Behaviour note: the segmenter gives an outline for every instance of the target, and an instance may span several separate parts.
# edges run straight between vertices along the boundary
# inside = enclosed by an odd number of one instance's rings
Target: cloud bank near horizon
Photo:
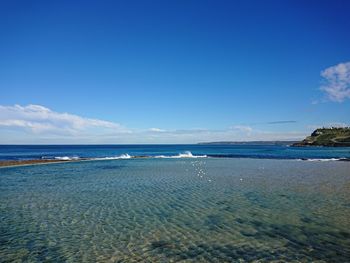
[[[35,105],[31,104],[26,106],[17,105],[11,106],[6,106],[0,105],[0,143],[4,144],[19,143],[57,144],[70,143],[74,144],[83,143],[112,143],[116,144],[121,143],[194,143],[208,141],[233,141],[256,140],[277,140],[300,139],[307,135],[303,132],[286,132],[288,133],[263,131],[255,129],[247,125],[235,125],[223,130],[203,129],[193,129],[169,130],[153,127],[145,130],[131,129],[124,126],[118,123],[99,119],[88,118],[65,112],[63,113],[57,112],[41,105]]]
[[[27,132],[40,135],[43,134],[47,134],[76,135],[87,130],[92,129],[114,130],[120,132],[125,132],[126,129],[117,123],[96,119],[82,117],[74,114],[56,112],[44,106],[31,104],[26,106],[17,105],[11,106],[4,106],[0,105],[0,127],[4,127],[21,129]]]

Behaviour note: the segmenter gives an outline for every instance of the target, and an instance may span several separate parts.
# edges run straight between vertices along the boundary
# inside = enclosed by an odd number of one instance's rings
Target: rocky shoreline
[[[20,166],[33,165],[42,164],[57,163],[72,162],[81,161],[79,160],[48,160],[34,159],[32,160],[6,160],[0,161],[0,167],[5,167]]]
[[[56,160],[52,159],[48,160],[39,159],[25,160],[0,160],[0,168],[12,167],[19,166],[42,165],[44,164],[65,163],[75,162],[88,161],[96,161],[109,160],[107,159],[89,158],[80,158],[82,159],[66,160]],[[302,158],[300,159],[289,159],[292,160],[298,160],[307,161],[318,160],[320,161],[325,160],[329,160],[327,159],[316,159]],[[346,162],[350,162],[350,158],[341,158],[337,159],[333,159],[336,161]],[[132,159],[138,159],[151,158],[148,156],[137,156],[135,157],[130,158]],[[109,159],[110,160],[117,160],[115,159]]]

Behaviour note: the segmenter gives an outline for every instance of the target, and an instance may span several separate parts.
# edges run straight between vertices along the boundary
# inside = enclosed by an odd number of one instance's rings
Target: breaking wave
[[[310,158],[306,159],[300,159],[304,161],[315,162],[322,162],[333,161],[337,161],[342,160],[342,158],[338,159],[340,158],[331,158],[325,159],[327,158],[322,159],[318,158]]]
[[[68,156],[56,156],[52,157],[46,156],[42,156],[41,159],[48,160],[72,161],[87,160],[109,160],[128,159],[151,158],[177,159],[184,158],[240,158],[277,159],[293,159],[299,161],[317,162],[340,161],[350,161],[350,158],[298,158],[300,159],[294,158],[274,158],[270,156],[248,156],[242,155],[224,154],[194,155],[189,151],[185,151],[185,152],[174,155],[138,155],[132,156],[127,153],[115,156],[97,157],[90,157]]]
[[[206,155],[194,155],[189,151],[187,151],[183,153],[180,153],[177,155],[170,156],[162,155],[155,156],[155,158],[205,158],[208,156]]]
[[[91,159],[95,160],[109,160],[124,159],[130,159],[134,157],[132,156],[131,156],[128,154],[124,154],[117,156],[104,157],[94,158]]]
[[[53,158],[56,160],[63,160],[67,161],[72,160],[78,160],[81,158],[76,156],[71,157],[67,156],[58,156]]]
[[[124,159],[128,159],[133,158],[135,157],[128,155],[130,154],[123,154],[116,156],[98,157],[94,157],[88,158],[90,157],[86,157],[70,156],[61,156],[49,157],[45,156],[41,157],[41,159],[48,160],[59,160],[63,161],[84,160],[109,160]]]

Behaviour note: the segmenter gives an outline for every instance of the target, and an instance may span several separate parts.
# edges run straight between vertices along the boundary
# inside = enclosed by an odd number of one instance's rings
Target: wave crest
[[[124,159],[129,159],[133,157],[131,156],[130,155],[126,153],[127,154],[123,154],[118,156],[102,157],[96,158],[92,158],[95,160],[109,160]]]
[[[342,159],[340,158],[341,159],[337,158],[327,158],[329,159],[323,158],[324,159],[318,158],[310,158],[306,159],[300,159],[304,161],[315,162],[321,162],[334,161],[338,161]]]
[[[180,153],[177,155],[170,156],[162,155],[155,156],[155,158],[205,158],[208,156],[206,155],[194,155],[189,151],[187,151],[183,153]]]
[[[78,160],[81,158],[76,156],[71,157],[67,156],[58,156],[53,158],[56,160],[61,160],[65,161],[74,160]]]

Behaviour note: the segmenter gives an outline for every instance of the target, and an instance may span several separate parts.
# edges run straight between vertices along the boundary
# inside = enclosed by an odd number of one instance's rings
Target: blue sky
[[[253,140],[300,139],[319,125],[348,125],[350,121],[350,1],[100,1],[0,1],[0,143],[188,143],[211,140]]]

